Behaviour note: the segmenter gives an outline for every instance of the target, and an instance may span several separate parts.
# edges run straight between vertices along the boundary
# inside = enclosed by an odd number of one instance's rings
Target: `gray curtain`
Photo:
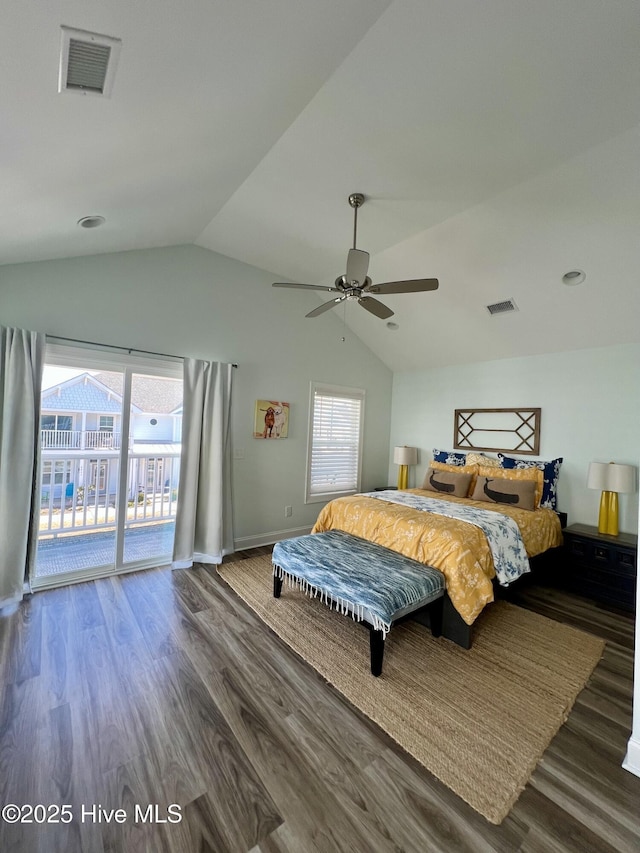
[[[198,562],[218,564],[224,555],[233,551],[233,534],[231,486],[230,414],[233,366],[185,358],[184,367],[184,397],[181,464],[173,559],[173,568],[187,568]]]
[[[37,536],[37,508],[33,505],[37,495],[36,483],[39,425],[40,397],[45,346],[45,336],[39,333],[10,328],[0,327],[0,609],[21,600],[28,568],[35,558],[35,544]]]

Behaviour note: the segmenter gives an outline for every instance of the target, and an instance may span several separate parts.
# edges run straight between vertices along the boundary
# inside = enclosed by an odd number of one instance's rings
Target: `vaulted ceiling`
[[[6,264],[191,242],[297,281],[329,284],[343,271],[353,229],[348,193],[359,190],[368,197],[359,217],[359,247],[370,251],[373,281],[434,276],[441,280],[438,292],[385,297],[399,327],[395,332],[353,303],[308,322],[329,323],[337,312],[393,370],[640,340],[638,270],[640,266],[640,4],[635,0],[396,0],[198,0],[138,2],[127,0],[52,0],[46,4],[14,3],[3,9],[0,156],[0,264]],[[122,50],[110,99],[56,92],[61,24],[122,38]],[[273,300],[298,300],[301,317],[323,299],[297,290],[273,290]],[[519,311],[491,318],[486,304],[512,297]],[[76,220],[92,213],[106,217],[106,225],[92,231],[79,228]],[[561,284],[562,275],[570,269],[585,270],[586,281],[576,288]]]

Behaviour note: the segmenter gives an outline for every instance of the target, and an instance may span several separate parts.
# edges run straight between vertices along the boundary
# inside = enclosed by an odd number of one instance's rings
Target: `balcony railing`
[[[66,458],[58,452],[43,470],[40,488],[40,507],[39,530],[40,538],[51,538],[66,533],[86,532],[115,527],[118,510],[117,484],[119,473],[119,459],[113,456],[77,455]],[[175,519],[180,462],[179,451],[174,456],[131,456],[128,467],[125,527],[157,523]]]
[[[51,450],[70,449],[74,450],[95,449],[103,450],[120,449],[121,443],[121,433],[107,430],[87,430],[83,431],[73,430],[62,430],[42,429],[41,434],[41,448]]]

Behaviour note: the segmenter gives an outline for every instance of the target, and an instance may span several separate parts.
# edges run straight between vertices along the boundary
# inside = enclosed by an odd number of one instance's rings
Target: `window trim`
[[[307,450],[305,488],[305,504],[324,503],[335,498],[358,493],[361,489],[365,409],[366,389],[337,385],[311,380],[310,389]],[[312,452],[313,444],[314,406],[316,393],[337,396],[360,401],[360,418],[358,442],[357,479],[356,488],[349,490],[310,494]]]

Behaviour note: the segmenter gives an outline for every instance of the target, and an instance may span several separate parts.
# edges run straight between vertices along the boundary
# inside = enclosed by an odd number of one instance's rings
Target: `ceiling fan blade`
[[[439,283],[437,279],[420,279],[416,280],[412,280],[388,282],[373,285],[367,289],[367,293],[386,294],[394,294],[433,291],[438,289]]]
[[[328,302],[322,304],[305,315],[307,318],[311,318],[316,317],[320,315],[326,311],[334,307],[345,299],[347,297],[341,297],[332,300]]]
[[[367,274],[369,263],[369,253],[355,249],[350,249],[348,254],[346,270],[346,276],[347,282],[351,282],[355,281],[362,285],[365,281]]]
[[[393,316],[394,312],[378,300],[368,296],[364,296],[357,302],[364,308],[376,316],[382,319],[386,319]]]
[[[291,288],[301,289],[318,290],[328,292],[342,292],[337,289],[338,288],[318,285],[310,285],[298,283],[280,282],[275,282],[271,285],[274,287]]]

